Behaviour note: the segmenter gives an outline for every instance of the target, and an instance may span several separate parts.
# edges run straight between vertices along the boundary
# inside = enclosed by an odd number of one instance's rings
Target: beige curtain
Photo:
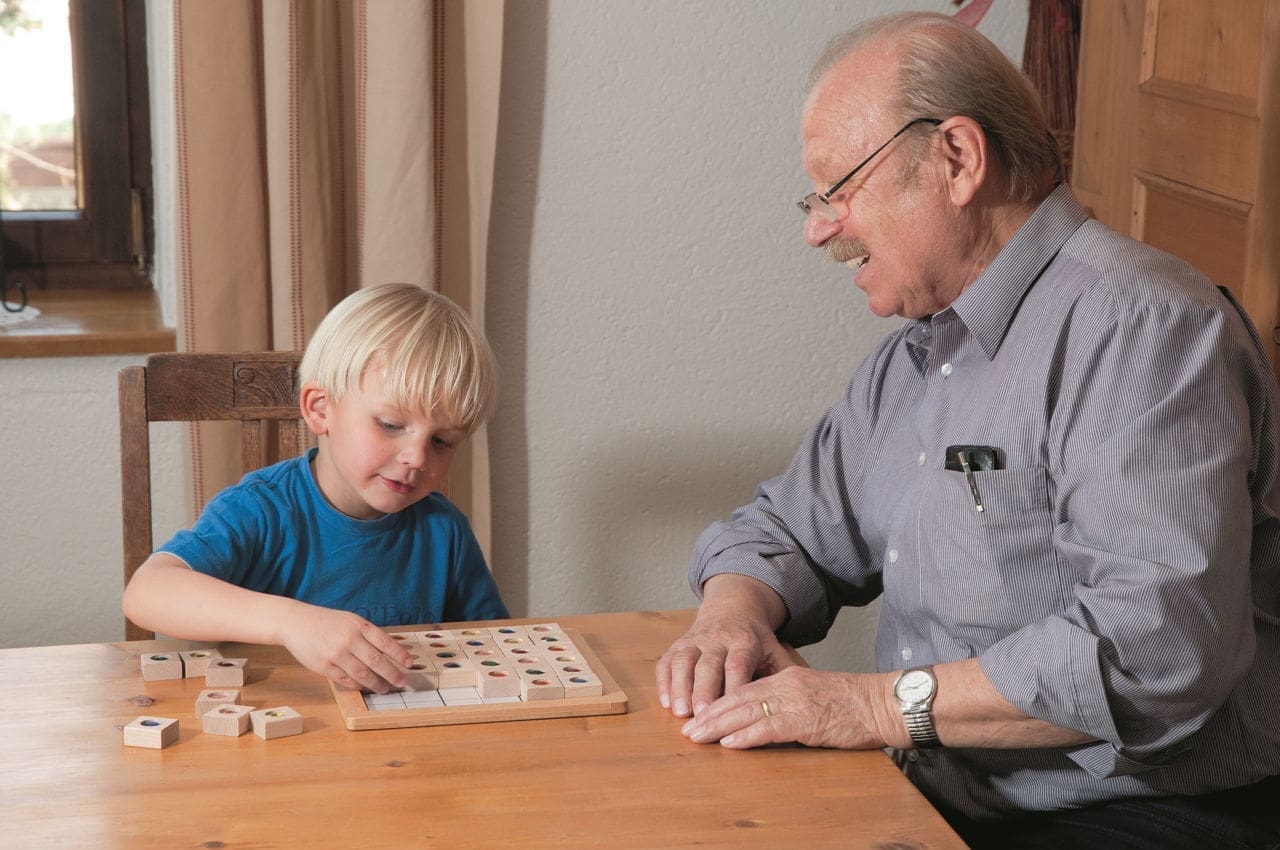
[[[442,291],[467,308],[483,328],[486,242],[491,198],[501,61],[503,0],[173,0],[178,250],[178,338],[181,351],[300,350],[328,308],[357,287],[390,281],[407,281]],[[191,435],[192,511],[239,475],[235,435],[213,425],[201,425]],[[448,495],[468,514],[487,553],[491,536],[487,436],[479,433],[455,462]]]

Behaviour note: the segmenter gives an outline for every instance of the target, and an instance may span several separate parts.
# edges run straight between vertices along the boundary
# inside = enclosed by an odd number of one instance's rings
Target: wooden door
[[[1280,0],[1084,0],[1072,187],[1101,222],[1189,261],[1217,283],[1229,288],[1250,314],[1276,367],[1280,330]]]

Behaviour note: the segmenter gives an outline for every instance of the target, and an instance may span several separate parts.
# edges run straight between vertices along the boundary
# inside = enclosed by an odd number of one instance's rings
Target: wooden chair
[[[169,353],[148,355],[145,365],[126,367],[119,372],[122,503],[125,584],[153,551],[149,423],[159,421],[240,421],[242,473],[300,454],[305,444],[299,411],[296,370],[301,357],[300,352],[248,352],[231,354]],[[154,634],[126,620],[126,640],[152,639]]]

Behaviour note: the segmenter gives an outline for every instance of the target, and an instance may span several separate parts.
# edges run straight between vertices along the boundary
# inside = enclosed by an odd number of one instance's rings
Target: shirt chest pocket
[[[936,469],[920,500],[915,529],[919,566],[919,602],[928,617],[960,632],[972,628],[975,647],[986,646],[993,636],[1062,609],[1066,596],[1053,543],[1054,524],[1048,470],[1038,467],[973,472],[972,485],[965,473]]]

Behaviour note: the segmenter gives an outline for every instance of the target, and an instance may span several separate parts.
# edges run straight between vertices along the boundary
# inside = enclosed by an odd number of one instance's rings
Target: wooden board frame
[[[376,710],[368,708],[360,691],[347,688],[330,681],[329,686],[349,731],[355,731],[570,717],[595,716],[626,713],[628,701],[626,695],[577,629],[561,627],[565,635],[572,642],[602,683],[602,694],[597,696],[473,705],[401,708]],[[399,629],[388,629],[388,633],[422,631],[421,626]],[[503,626],[507,621],[493,621],[490,626]]]

